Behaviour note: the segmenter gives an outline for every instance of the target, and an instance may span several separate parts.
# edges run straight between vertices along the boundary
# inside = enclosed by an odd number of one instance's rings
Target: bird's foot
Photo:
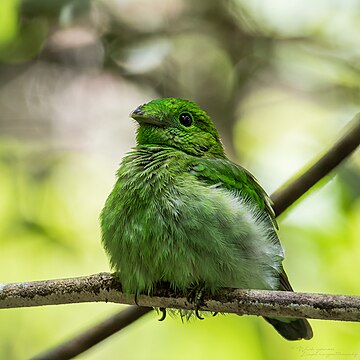
[[[163,281],[158,281],[154,286],[153,290],[156,291],[156,289],[171,289],[171,286],[169,282]],[[164,321],[167,315],[167,310],[165,307],[162,307],[155,309],[159,312],[161,312],[161,317],[157,320],[160,321]]]
[[[136,292],[134,296],[134,301],[137,306],[139,306],[138,302],[138,298],[139,294]]]
[[[190,289],[189,295],[187,296],[187,300],[195,305],[195,314],[198,319],[203,320],[204,318],[200,315],[199,310],[204,304],[205,306],[204,297],[205,287],[204,283],[198,283],[193,285]]]
[[[158,321],[162,321],[165,320],[167,314],[166,309],[166,308],[161,307],[160,306],[159,311],[162,313],[161,318],[158,319]]]

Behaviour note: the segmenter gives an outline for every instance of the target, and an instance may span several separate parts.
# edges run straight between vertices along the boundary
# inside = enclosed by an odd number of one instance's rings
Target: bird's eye
[[[180,123],[184,126],[186,127],[190,127],[192,125],[193,121],[193,120],[190,114],[186,113],[182,113],[179,118]]]

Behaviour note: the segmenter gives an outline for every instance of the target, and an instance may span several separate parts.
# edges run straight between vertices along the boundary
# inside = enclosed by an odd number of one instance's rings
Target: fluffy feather
[[[123,286],[123,291],[130,294],[151,293],[158,282],[168,282],[172,287],[186,292],[195,284],[204,284],[205,288],[212,293],[223,287],[229,287],[276,290],[292,290],[282,267],[283,251],[275,230],[276,222],[269,197],[250,173],[227,159],[215,127],[206,113],[195,104],[186,100],[170,98],[155,100],[136,109],[131,116],[139,122],[136,148],[124,158],[117,174],[118,178],[101,214],[102,241],[110,260],[111,266],[116,272]],[[281,335],[290,340],[311,338],[312,334],[310,326],[305,319],[267,319]]]

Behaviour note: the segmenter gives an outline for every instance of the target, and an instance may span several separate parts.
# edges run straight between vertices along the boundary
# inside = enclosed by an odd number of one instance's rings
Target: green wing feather
[[[249,171],[227,159],[211,158],[198,158],[191,164],[190,171],[191,173],[210,185],[219,185],[231,191],[235,191],[238,195],[249,199],[255,203],[259,208],[264,210],[269,216],[276,229],[278,228],[274,211],[272,207],[272,202],[270,198],[255,178]]]
[[[243,196],[250,199],[268,214],[275,228],[278,229],[274,211],[272,207],[272,203],[271,199],[252,174],[242,167],[226,159],[212,158],[198,158],[190,165],[190,172],[209,185],[219,185],[231,191],[235,191],[239,196]],[[293,291],[285,272],[282,268],[280,275],[280,290]]]
[[[207,159],[197,159],[192,165],[190,169],[191,173],[208,184],[214,186],[218,185],[235,192],[239,195],[249,199],[267,213],[276,229],[278,228],[274,212],[272,208],[272,203],[270,198],[252,174],[240,166],[226,159],[209,158]],[[302,338],[309,339],[312,337],[312,330],[308,322],[304,319],[276,318],[271,318],[265,317],[265,320],[275,327],[282,336],[289,340],[297,340]],[[289,291],[293,291],[286,274],[282,266],[279,275],[279,290]]]

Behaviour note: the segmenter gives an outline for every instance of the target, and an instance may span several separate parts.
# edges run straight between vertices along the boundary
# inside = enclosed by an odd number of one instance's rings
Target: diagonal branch
[[[313,164],[310,168],[307,166],[305,171],[298,177],[273,193],[271,197],[274,203],[273,207],[277,217],[308,191],[313,186],[330,172],[353,152],[360,145],[360,113],[358,113],[352,120],[348,126],[348,131],[317,160]]]
[[[271,196],[274,203],[274,209],[277,217],[309,190],[314,185],[331,171],[351,154],[360,145],[360,114],[357,114],[350,123],[347,131],[319,160],[315,161],[311,167],[307,166],[308,170],[304,171],[301,176],[280,189]],[[75,356],[83,352],[114,333],[123,329],[146,313],[152,309],[141,307],[131,307],[109,318],[102,323],[88,330],[71,340],[55,348],[51,351],[41,355],[36,359],[62,359],[69,358],[69,354]],[[349,297],[330,297],[326,294],[328,303],[334,305],[336,301],[340,301],[340,305],[346,306],[343,309],[343,314],[347,313],[347,303],[344,302]],[[292,296],[298,297],[303,294],[293,293]],[[275,296],[275,292],[271,292],[271,298]],[[112,326],[114,321],[117,325],[116,327]],[[350,298],[353,300],[358,301],[358,298]],[[303,295],[304,297],[312,295]]]
[[[31,360],[59,360],[70,359],[89,349],[96,344],[106,339],[117,332],[121,330],[126,326],[129,325],[147,313],[151,312],[153,309],[149,307],[130,306],[125,311],[121,311],[94,326],[63,344],[33,358]]]

